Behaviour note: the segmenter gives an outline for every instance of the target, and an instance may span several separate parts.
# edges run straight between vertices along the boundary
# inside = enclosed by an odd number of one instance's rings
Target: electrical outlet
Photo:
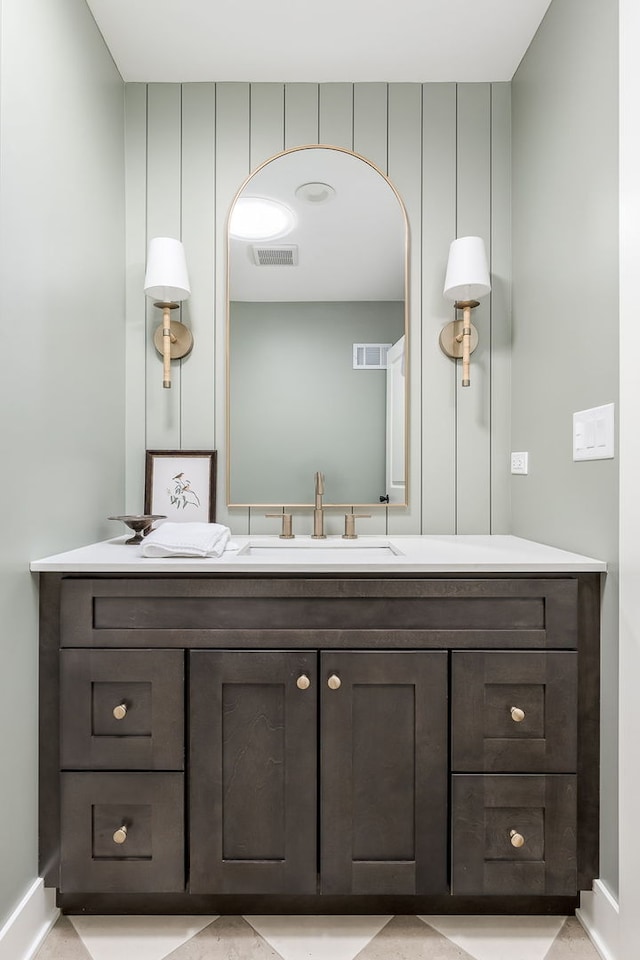
[[[511,474],[515,474],[524,475],[528,474],[528,452],[511,452]]]

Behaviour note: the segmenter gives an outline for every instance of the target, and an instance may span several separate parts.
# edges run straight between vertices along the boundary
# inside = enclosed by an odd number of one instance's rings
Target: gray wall
[[[1,0],[2,34],[0,56],[0,282],[4,356],[0,392],[4,504],[0,550],[0,710],[2,789],[0,796],[0,926],[37,876],[36,762],[37,688],[37,581],[27,570],[30,559],[116,533],[104,517],[123,508],[124,470],[123,234],[124,230],[123,129],[123,85],[83,0]]]
[[[127,84],[127,337],[127,510],[138,511],[142,505],[144,449],[217,449],[219,453],[218,519],[229,522],[234,532],[273,532],[275,521],[263,519],[264,509],[225,510],[225,414],[226,218],[236,192],[253,168],[282,149],[316,142],[350,148],[376,163],[398,188],[408,213],[410,237],[409,279],[410,431],[409,508],[379,509],[359,526],[363,533],[501,533],[509,530],[509,479],[507,471],[510,415],[510,84],[300,84],[198,83],[194,84]],[[475,313],[482,340],[473,360],[472,388],[460,389],[460,370],[439,351],[438,335],[453,309],[441,296],[450,239],[465,234],[482,234],[490,254],[494,288]],[[156,235],[180,236],[185,245],[193,293],[181,312],[194,331],[194,352],[174,368],[174,387],[162,390],[160,361],[152,346],[150,332],[160,322],[157,308],[145,303],[142,291],[147,240]],[[344,510],[337,509],[328,515],[327,532],[342,533]],[[308,512],[296,525],[298,530],[310,529]]]
[[[572,412],[618,400],[617,69],[618,55],[617,4],[609,0],[554,0],[513,81],[513,260],[512,449],[530,452],[530,475],[512,478],[513,533],[608,560],[610,567],[604,596],[602,672],[602,809],[601,877],[615,894],[617,885],[617,600],[618,459],[583,463],[572,462]]]
[[[313,503],[313,475],[318,469],[326,474],[325,503],[378,503],[380,495],[386,493],[386,373],[382,370],[353,370],[353,343],[395,343],[404,333],[404,302],[333,302],[232,302],[230,320],[230,375],[232,459],[230,482],[233,502],[285,505]]]

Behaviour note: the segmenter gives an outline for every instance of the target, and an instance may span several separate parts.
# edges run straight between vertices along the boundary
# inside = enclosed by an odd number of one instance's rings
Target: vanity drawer
[[[577,581],[573,579],[441,579],[403,578],[368,579],[358,576],[319,580],[307,576],[296,579],[278,578],[167,578],[71,579],[62,581],[60,599],[61,647],[194,648],[267,648],[381,649],[404,648],[434,649],[577,648]]]
[[[454,775],[452,779],[452,893],[456,895],[575,895],[577,886],[576,856],[576,777],[572,775],[527,776],[491,775]]]
[[[184,763],[184,653],[178,650],[122,650],[69,649],[61,651],[61,767],[67,769],[182,770]]]
[[[66,892],[78,891],[97,892],[176,892],[184,890],[184,779],[181,773],[63,773],[61,777],[61,891]]]
[[[577,760],[577,654],[573,652],[493,652],[457,651],[452,654],[452,771],[495,772],[575,772]]]

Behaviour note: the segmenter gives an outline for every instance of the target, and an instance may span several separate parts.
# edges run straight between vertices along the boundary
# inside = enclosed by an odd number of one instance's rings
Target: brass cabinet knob
[[[521,848],[525,843],[525,838],[515,830],[513,828],[510,832],[510,840],[513,847],[517,848]]]
[[[307,690],[310,686],[311,682],[308,676],[303,674],[297,678],[296,684],[299,690]]]
[[[127,713],[127,707],[125,703],[121,703],[113,708],[113,715],[116,720],[120,720],[124,719]]]
[[[336,690],[340,688],[341,684],[341,679],[336,675],[334,674],[329,677],[327,681],[328,687],[332,690]]]
[[[123,824],[120,828],[115,831],[113,835],[113,841],[117,844],[123,844],[126,840],[128,831],[127,826]]]
[[[520,722],[524,720],[525,716],[525,712],[521,709],[517,707],[511,707],[510,711],[513,722]]]

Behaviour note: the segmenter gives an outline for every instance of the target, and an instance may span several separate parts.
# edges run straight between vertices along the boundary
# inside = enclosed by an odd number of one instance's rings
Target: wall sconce
[[[484,243],[481,237],[468,236],[456,239],[451,242],[443,294],[444,298],[454,301],[455,310],[463,310],[463,319],[450,322],[442,329],[439,340],[441,348],[447,356],[463,360],[462,387],[470,386],[470,354],[475,350],[478,340],[477,330],[471,322],[471,310],[479,305],[479,299],[489,293],[491,288]]]
[[[163,310],[163,321],[154,334],[154,345],[163,358],[163,388],[171,388],[171,376],[170,363],[172,359],[179,359],[189,354],[193,346],[193,336],[187,327],[178,321],[171,321],[170,311],[178,308],[181,301],[188,299],[190,292],[190,288],[183,245],[179,240],[163,237],[150,240],[144,286],[145,295],[155,300],[154,305]]]

